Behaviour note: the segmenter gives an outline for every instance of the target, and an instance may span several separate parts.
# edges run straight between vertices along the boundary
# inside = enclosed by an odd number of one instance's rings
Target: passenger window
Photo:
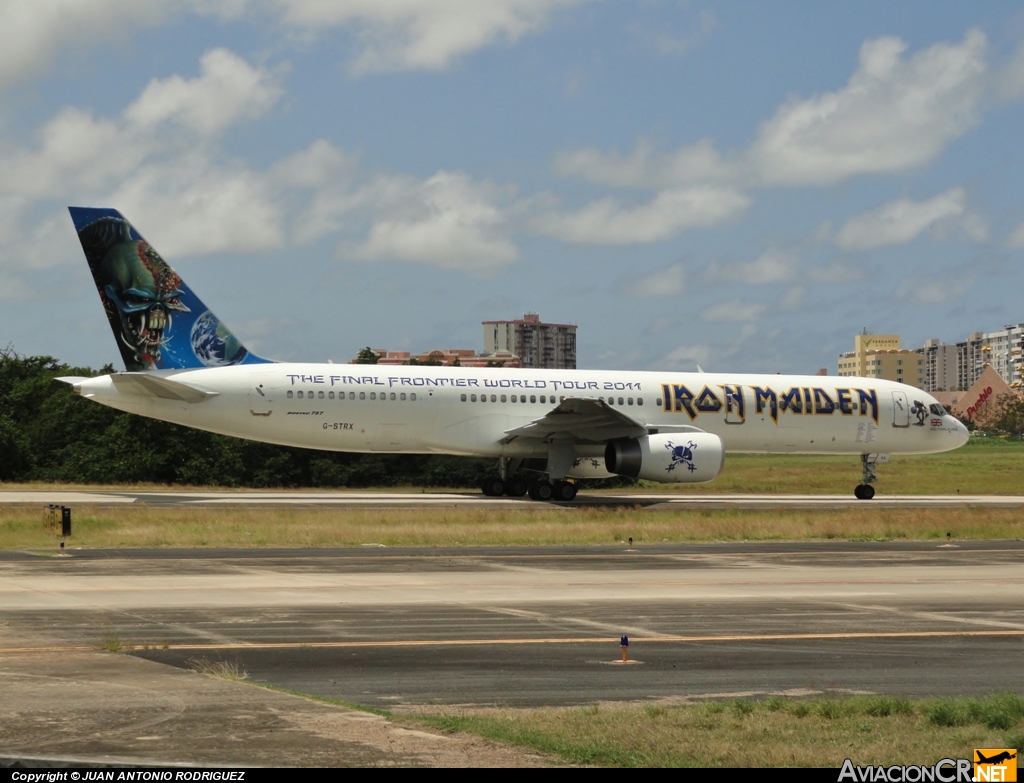
[[[353,390],[353,392],[349,392],[349,398],[350,400],[354,400],[356,398],[356,394]]]
[[[517,403],[517,395],[513,395],[515,394],[511,395],[511,402],[515,403],[516,401]]]
[[[318,394],[318,398],[320,399],[324,399],[325,395],[323,391],[319,391]]]
[[[472,402],[476,402],[477,400],[477,396],[476,394],[472,394],[470,398]]]
[[[369,397],[370,400],[376,400],[376,392],[370,392]]]
[[[537,400],[535,395],[531,395],[530,398],[530,402],[532,403],[536,403]]]
[[[624,401],[622,397],[619,397],[618,400],[618,405],[620,405],[620,406],[624,404]]]
[[[287,393],[287,398],[291,399],[294,395],[292,390],[288,390]]]
[[[405,399],[406,401],[406,393],[401,393],[400,396],[400,400],[404,401]]]
[[[631,406],[634,404],[634,399],[631,397],[627,399],[627,404]]]
[[[490,399],[492,403],[497,402],[497,396],[494,394],[493,393],[490,397]]]
[[[328,398],[330,399],[334,399],[334,393],[335,392],[331,391],[329,392],[328,393]]]
[[[390,398],[392,401],[396,400],[397,396],[396,393],[392,392],[390,394]]]
[[[416,394],[417,393],[410,393],[410,399],[411,401],[415,401],[417,399]]]
[[[360,392],[359,393],[359,399],[361,400],[365,400],[366,398],[366,393],[362,391]]]
[[[304,394],[302,390],[297,391],[297,395],[298,399],[302,399],[304,398]]]
[[[642,406],[644,404],[643,402],[643,398],[638,398],[637,400],[637,404],[638,406]]]
[[[501,395],[500,398],[500,402],[504,403],[507,401],[506,396],[507,395]]]
[[[466,402],[467,400],[467,395],[464,393],[463,392],[460,396],[460,401],[462,402]]]

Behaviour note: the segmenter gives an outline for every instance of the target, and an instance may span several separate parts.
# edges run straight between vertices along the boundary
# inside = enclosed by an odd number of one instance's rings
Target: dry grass
[[[75,507],[70,547],[328,547],[379,544],[393,546],[614,544],[632,537],[637,546],[666,542],[769,540],[937,540],[951,532],[955,539],[1019,539],[1024,537],[1024,518],[1018,510],[981,508],[885,509],[868,505],[863,508],[828,510],[748,510],[646,511],[636,508],[554,507],[541,505],[524,509],[374,509],[149,507],[142,505],[109,508]],[[56,549],[57,539],[43,530],[41,510],[34,507],[0,507],[0,549]]]
[[[185,662],[188,667],[200,673],[216,678],[239,682],[249,679],[249,673],[236,661],[221,660],[213,661],[203,657],[189,659]]]
[[[1019,747],[1022,739],[1021,700],[1012,694],[981,699],[944,699],[969,717],[958,725],[944,725],[932,717],[939,700],[910,701],[885,697],[810,700],[769,699],[762,701],[717,702],[680,706],[594,706],[572,709],[493,710],[419,718],[432,727],[453,731],[467,731],[498,741],[511,742],[558,755],[567,763],[633,767],[724,766],[755,767],[803,766],[839,768],[847,757],[856,765],[933,764],[941,758],[971,758],[974,747]],[[996,728],[986,715],[1003,715]]]

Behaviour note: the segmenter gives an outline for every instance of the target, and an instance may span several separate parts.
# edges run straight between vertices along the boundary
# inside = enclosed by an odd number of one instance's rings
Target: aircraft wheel
[[[578,490],[577,486],[574,483],[561,481],[554,484],[554,499],[559,501],[568,502],[574,499]]]
[[[481,488],[484,495],[490,497],[501,497],[505,492],[505,483],[498,477],[490,477],[484,481]]]
[[[528,490],[530,498],[534,500],[547,501],[552,499],[554,492],[552,484],[545,480],[535,480],[530,482]]]
[[[874,488],[868,484],[860,484],[855,489],[855,498],[862,500],[869,500],[873,498],[875,494]]]
[[[504,485],[504,495],[511,497],[522,497],[527,494],[528,488],[528,484],[524,479],[518,478],[511,478],[506,481]]]

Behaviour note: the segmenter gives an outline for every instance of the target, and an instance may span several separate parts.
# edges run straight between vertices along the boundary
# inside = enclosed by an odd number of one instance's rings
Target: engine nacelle
[[[724,462],[725,452],[722,440],[716,435],[704,432],[689,432],[648,435],[641,438],[608,443],[605,452],[605,463],[608,471],[614,474],[666,483],[699,483],[711,481],[719,474]]]

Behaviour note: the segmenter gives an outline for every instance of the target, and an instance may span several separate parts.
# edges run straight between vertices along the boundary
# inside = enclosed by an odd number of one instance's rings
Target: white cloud
[[[746,208],[750,202],[747,196],[735,190],[713,187],[698,187],[663,191],[647,203],[634,207],[624,207],[618,199],[608,198],[593,202],[578,210],[569,212],[551,212],[533,220],[533,227],[539,233],[572,243],[613,245],[661,241],[670,238],[686,228],[713,226],[731,218]]]
[[[707,276],[713,280],[717,279],[753,285],[763,285],[784,282],[793,278],[796,272],[796,261],[792,255],[779,249],[769,249],[750,262],[727,263],[716,261],[710,263],[707,270]]]
[[[365,260],[399,260],[484,273],[496,270],[516,260],[518,251],[507,235],[504,217],[493,201],[496,195],[487,187],[473,182],[463,173],[441,171],[420,184],[406,179],[400,188],[371,186],[357,196],[356,202],[372,200],[375,189],[377,196],[384,195],[383,203],[377,204],[376,215],[366,240],[355,248],[342,247],[341,252]]]
[[[108,40],[142,25],[157,23],[164,17],[165,2],[138,2],[134,0],[93,0],[89,3],[78,0],[5,0],[0,27],[0,85],[12,83],[45,69],[57,51],[69,46],[75,47],[101,40]]]
[[[695,344],[677,347],[657,361],[653,366],[662,369],[670,370],[675,369],[680,370],[695,371],[698,364],[706,364],[712,355],[712,348],[707,345]]]
[[[83,109],[64,108],[40,129],[32,146],[0,151],[0,203],[17,205],[18,220],[52,202],[118,206],[167,255],[276,248],[282,245],[282,217],[264,175],[236,162],[226,162],[215,137],[230,125],[255,117],[268,110],[281,92],[274,77],[223,49],[210,51],[202,59],[200,76],[189,80],[176,76],[151,82],[138,99],[115,117],[97,117]],[[6,243],[12,263],[43,266],[72,261],[60,252],[60,241],[69,223],[62,207]],[[196,133],[164,133],[169,126],[187,127]]]
[[[807,300],[807,292],[805,288],[800,286],[796,286],[788,291],[784,296],[779,299],[779,307],[785,310],[793,310],[799,308]]]
[[[711,322],[732,322],[753,321],[760,317],[767,309],[768,305],[747,302],[737,299],[736,299],[706,308],[700,315],[703,320]]]
[[[825,267],[816,267],[812,266],[807,269],[807,276],[811,281],[829,284],[837,284],[853,282],[863,279],[866,275],[864,268],[856,263],[835,261]]]
[[[45,71],[56,56],[68,50],[79,50],[129,38],[137,29],[160,24],[174,14],[188,12],[225,19],[236,17],[245,9],[248,0],[95,0],[4,0],[0,28],[0,87],[15,83],[31,75]]]
[[[958,272],[943,274],[930,274],[902,280],[897,286],[894,293],[897,299],[915,304],[926,305],[932,305],[939,304],[959,298],[968,292],[973,285],[974,281],[974,275],[964,276]]]
[[[283,93],[276,77],[267,70],[254,68],[243,59],[226,49],[220,48],[205,52],[200,59],[200,77],[186,79],[176,74],[164,79],[152,79],[135,102],[124,111],[124,118],[130,124],[146,131],[162,124],[172,122],[204,136],[212,136],[239,122],[254,119],[266,113]]]
[[[143,166],[132,176],[125,179],[109,198],[146,236],[161,253],[169,257],[227,252],[235,253],[280,248],[283,244],[283,211],[276,202],[264,176],[241,166],[215,165],[204,155],[198,154]]]
[[[1013,248],[1024,248],[1024,221],[1006,238],[1006,246]]]
[[[840,229],[836,237],[837,244],[845,250],[864,250],[909,242],[930,227],[941,221],[963,216],[966,211],[966,196],[963,188],[953,188],[926,201],[917,202],[904,198],[889,202],[875,209],[852,218]]]
[[[0,301],[25,301],[37,298],[38,294],[27,284],[20,278],[0,273]]]
[[[651,188],[667,188],[695,182],[718,182],[739,179],[733,167],[722,160],[711,139],[705,139],[666,155],[657,153],[652,142],[641,139],[629,156],[623,156],[616,152],[605,153],[592,147],[559,155],[555,162],[555,169],[559,174],[580,176],[593,182],[614,187]]]
[[[843,89],[813,97],[786,101],[759,128],[755,139],[747,150],[722,154],[708,138],[666,154],[655,153],[649,141],[641,140],[628,156],[588,149],[562,155],[556,162],[556,170],[618,187],[662,188],[704,182],[730,183],[740,186],[783,186],[832,184],[857,175],[905,171],[930,161],[978,122],[985,86],[987,38],[980,31],[971,30],[960,44],[939,43],[905,59],[906,43],[888,36],[863,43],[858,66]]]
[[[328,27],[353,28],[361,49],[351,66],[356,72],[446,68],[459,57],[484,47],[503,42],[513,43],[523,35],[544,27],[556,9],[578,5],[586,0],[425,0],[275,0],[285,24],[312,34]]]
[[[634,297],[647,298],[668,297],[680,295],[686,288],[686,268],[681,262],[668,267],[637,278],[627,285],[626,291]]]

